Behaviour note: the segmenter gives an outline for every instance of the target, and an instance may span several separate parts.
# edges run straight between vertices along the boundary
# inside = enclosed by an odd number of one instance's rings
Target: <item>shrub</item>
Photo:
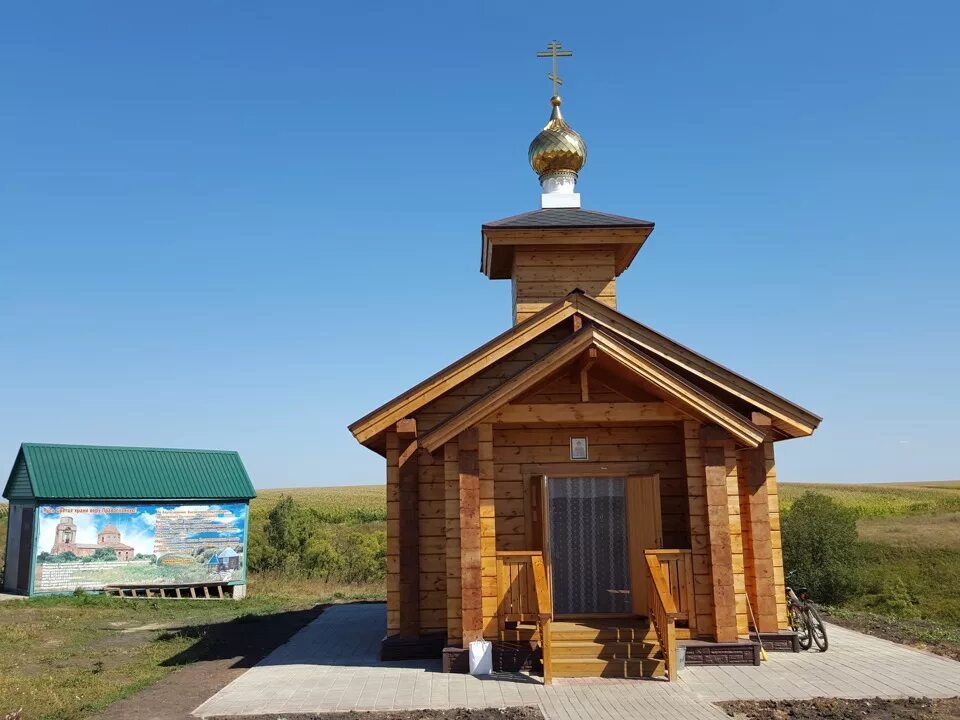
[[[373,530],[361,524],[346,522],[349,514],[340,515],[340,522],[330,522],[330,516],[326,513],[305,507],[289,496],[283,496],[267,515],[266,522],[252,523],[249,532],[248,562],[252,570],[277,572],[290,577],[312,577],[335,582],[357,584],[381,581],[386,577],[386,534],[382,531]]]
[[[858,590],[861,560],[857,532],[855,512],[838,504],[828,496],[814,492],[805,492],[782,517],[782,537],[785,568],[794,575],[790,583],[793,587],[806,584],[814,601],[832,604],[840,604]]]

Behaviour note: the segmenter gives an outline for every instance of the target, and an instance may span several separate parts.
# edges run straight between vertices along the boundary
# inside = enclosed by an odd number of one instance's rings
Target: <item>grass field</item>
[[[857,526],[864,558],[862,592],[841,607],[829,609],[833,616],[856,628],[903,642],[926,645],[937,651],[960,659],[960,481],[938,483],[913,483],[861,485],[780,484],[781,507],[788,509],[796,498],[808,491],[820,492],[855,510],[858,516]]]
[[[315,510],[329,522],[340,522],[357,521],[361,522],[386,521],[386,490],[384,485],[299,488],[260,490],[251,505],[251,517],[255,519],[264,517],[283,495],[292,496],[298,503]]]
[[[192,649],[203,643],[208,631],[232,623],[244,624],[274,614],[300,610],[328,601],[382,598],[386,590],[382,583],[358,585],[328,584],[316,579],[287,577],[280,573],[252,574],[249,579],[249,597],[239,602],[124,600],[87,595],[0,602],[0,715],[23,706],[25,719],[62,720],[87,717],[113,702],[155,682],[183,662],[190,662]],[[383,530],[385,526],[385,490],[384,486],[261,490],[249,509],[251,526],[265,522],[269,511],[283,495],[292,495],[298,502],[317,511],[332,527],[344,523],[364,529]],[[0,559],[6,531],[5,506],[0,505]]]
[[[812,491],[828,495],[842,505],[854,508],[860,518],[913,515],[927,515],[960,512],[960,480],[940,483],[911,483],[860,485],[797,483],[780,483],[781,510],[788,510],[794,500],[805,492]]]

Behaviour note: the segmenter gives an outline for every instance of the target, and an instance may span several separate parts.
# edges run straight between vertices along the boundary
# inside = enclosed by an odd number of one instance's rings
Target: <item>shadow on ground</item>
[[[158,639],[167,640],[177,637],[195,638],[196,643],[160,664],[165,667],[178,666],[199,662],[233,659],[237,660],[230,666],[236,668],[249,668],[256,664],[275,648],[320,615],[326,606],[321,605],[309,609],[270,614],[245,614],[229,622],[188,626],[171,629],[162,634]]]
[[[98,716],[98,720],[185,720],[191,717],[192,710],[266,656],[321,614],[327,606],[319,605],[309,609],[261,615],[245,615],[229,622],[189,626],[167,630],[161,637],[181,636],[197,640],[190,647],[163,662],[161,666],[178,668],[155,684],[132,696],[114,703]]]

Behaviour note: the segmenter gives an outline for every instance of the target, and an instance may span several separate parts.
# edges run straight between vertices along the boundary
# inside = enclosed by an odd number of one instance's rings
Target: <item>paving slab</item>
[[[829,652],[769,653],[770,660],[758,666],[707,666],[685,668],[678,682],[594,678],[556,679],[552,686],[544,686],[538,678],[512,673],[481,677],[441,673],[440,661],[381,662],[378,658],[379,644],[385,633],[386,610],[384,604],[360,604],[331,607],[293,638],[197,708],[193,715],[200,717],[365,710],[390,710],[467,707],[538,706],[548,720],[571,720],[579,718],[650,718],[720,720],[727,717],[714,703],[726,700],[802,699],[817,697],[951,697],[960,695],[960,662],[828,624]]]

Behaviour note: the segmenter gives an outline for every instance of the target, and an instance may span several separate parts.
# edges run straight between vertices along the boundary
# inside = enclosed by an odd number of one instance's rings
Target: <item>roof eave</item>
[[[556,226],[523,228],[483,226],[482,231],[481,254],[481,272],[491,279],[511,279],[513,258],[517,246],[548,246],[559,249],[564,246],[543,235],[552,231],[563,232],[573,230],[578,231],[578,245],[601,245],[615,250],[615,275],[619,276],[627,269],[653,231],[653,223],[649,225],[625,226],[579,226],[563,227]]]

